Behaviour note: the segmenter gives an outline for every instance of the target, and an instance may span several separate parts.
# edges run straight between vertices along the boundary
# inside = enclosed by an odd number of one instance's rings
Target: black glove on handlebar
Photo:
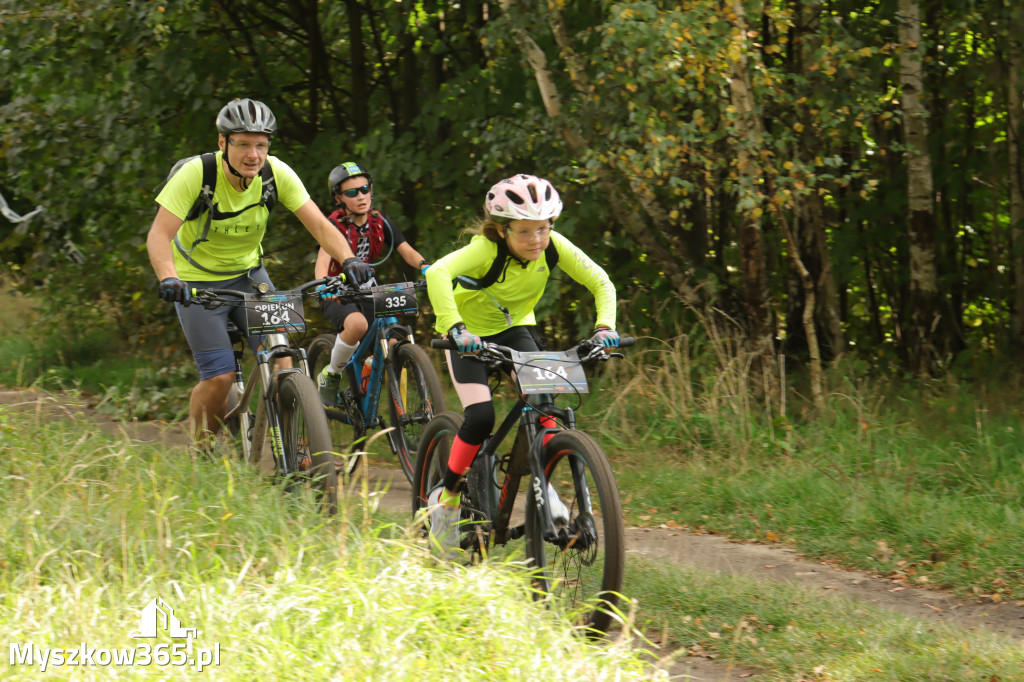
[[[190,300],[190,295],[189,288],[186,282],[174,277],[169,277],[160,281],[158,289],[158,296],[165,301],[184,304]]]
[[[345,276],[347,281],[359,286],[370,280],[374,275],[374,270],[370,265],[357,258],[353,257],[345,260],[341,265],[342,271]]]

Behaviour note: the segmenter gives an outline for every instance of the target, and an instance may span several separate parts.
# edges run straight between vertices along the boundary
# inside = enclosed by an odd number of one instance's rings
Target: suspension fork
[[[296,350],[289,347],[286,334],[269,334],[264,344],[271,347],[269,351],[264,350],[257,353],[257,365],[259,372],[268,423],[267,434],[270,439],[272,453],[280,473],[285,474],[290,473],[285,452],[279,412],[277,404],[278,378],[283,374],[304,371],[300,369],[278,369],[271,372],[270,364],[272,360],[287,357],[299,363],[300,368],[306,366],[306,358],[303,349]]]
[[[530,412],[538,413],[536,409],[529,405],[524,405],[522,422],[527,432],[532,434],[529,441],[528,459],[530,467],[531,485],[541,523],[543,539],[547,542],[553,542],[559,538],[551,515],[544,456],[544,443],[548,434],[554,434],[563,429],[540,427],[538,417]],[[589,491],[586,484],[584,463],[575,457],[571,457],[569,462],[577,498],[581,506],[581,512],[591,513],[591,508]],[[562,421],[568,430],[575,429],[575,417],[572,408],[558,408],[551,404],[542,405],[545,414],[551,415]]]
[[[270,362],[269,353],[259,352],[257,358],[260,381],[267,425],[266,437],[270,440],[272,454],[279,472],[286,474],[289,473],[286,458],[284,454],[284,445],[276,399],[277,384],[270,370]]]

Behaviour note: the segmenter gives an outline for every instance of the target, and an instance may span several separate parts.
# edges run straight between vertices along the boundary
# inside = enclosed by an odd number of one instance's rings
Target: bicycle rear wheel
[[[428,495],[437,486],[441,484],[449,459],[451,445],[464,420],[462,415],[448,410],[437,415],[427,424],[419,441],[413,480],[412,508],[414,519],[427,508]],[[467,475],[466,485],[461,494],[461,516],[460,547],[471,554],[483,555],[490,549],[490,536],[489,532],[491,516],[487,487],[491,474],[485,458],[478,455]]]
[[[426,426],[420,439],[415,461],[412,486],[412,509],[414,516],[427,505],[427,498],[431,490],[441,483],[449,458],[451,445],[464,420],[463,416],[455,412],[445,411],[434,417]]]
[[[389,370],[393,369],[394,377],[389,377],[388,385],[390,422],[386,426],[395,427],[394,431],[388,434],[391,447],[398,459],[408,481],[413,483],[417,452],[426,427],[432,418],[445,410],[445,402],[441,385],[433,365],[424,349],[414,344],[402,344],[395,350]]]
[[[570,512],[568,522],[558,527],[558,541],[544,541],[540,511],[536,504],[534,486],[530,486],[526,510],[525,542],[527,555],[536,570],[534,581],[540,595],[549,595],[554,603],[576,617],[587,628],[600,633],[606,632],[611,622],[611,609],[616,605],[624,574],[624,532],[621,506],[612,469],[601,447],[586,433],[574,429],[555,434],[545,448],[545,470],[548,480]]]
[[[327,421],[316,387],[307,375],[297,372],[281,375],[277,399],[286,462],[289,470],[288,489],[300,489],[308,483],[313,490],[322,509],[330,516],[337,512],[338,486],[336,462]]]

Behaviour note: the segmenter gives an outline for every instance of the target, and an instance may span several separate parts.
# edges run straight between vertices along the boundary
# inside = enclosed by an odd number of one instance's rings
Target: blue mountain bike
[[[373,300],[374,320],[344,370],[341,387],[333,404],[324,406],[332,430],[332,440],[338,446],[351,441],[350,451],[357,454],[368,431],[372,429],[394,427],[385,435],[391,450],[397,457],[407,479],[411,482],[419,440],[427,423],[446,408],[443,392],[437,373],[426,351],[415,342],[413,328],[399,323],[398,318],[418,315],[417,293],[425,292],[426,282],[421,281],[381,285],[363,289],[345,289],[331,296],[343,303]],[[307,354],[312,376],[316,377],[330,361],[336,333],[318,335],[308,347]],[[380,397],[386,384],[388,405],[385,416],[380,409]],[[345,467],[350,474],[358,463],[358,456],[351,456]],[[349,426],[353,431],[350,439],[345,434]]]

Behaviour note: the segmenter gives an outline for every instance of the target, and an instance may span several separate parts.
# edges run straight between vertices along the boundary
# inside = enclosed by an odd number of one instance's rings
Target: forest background
[[[215,148],[214,115],[227,100],[243,95],[268,102],[281,124],[272,151],[296,169],[320,206],[328,209],[327,172],[341,161],[356,160],[373,171],[377,201],[431,260],[450,250],[460,229],[480,213],[482,194],[494,181],[518,171],[550,177],[566,202],[557,227],[605,266],[620,290],[620,326],[630,333],[668,339],[711,310],[733,324],[743,348],[817,371],[842,357],[857,359],[860,369],[903,370],[914,376],[938,376],[982,358],[1013,356],[1024,349],[1024,206],[1020,155],[1023,7],[1009,0],[804,1],[686,0],[670,2],[369,0],[322,1],[20,2],[0,1],[0,192],[17,216],[45,209],[24,222],[0,221],[0,256],[22,285],[45,290],[57,322],[72,308],[80,325],[89,311],[117,328],[130,346],[177,338],[172,307],[159,305],[143,241],[155,211],[155,188],[176,159]],[[265,245],[278,286],[310,280],[315,246],[290,214],[277,211]],[[553,296],[541,305],[548,334],[576,336],[593,324],[588,305]]]
[[[422,253],[434,260],[455,245],[459,229],[479,215],[485,188],[515,171],[550,177],[566,202],[557,227],[606,268],[618,287],[620,330],[643,338],[622,363],[610,363],[585,406],[584,422],[613,459],[628,525],[712,533],[793,548],[805,556],[890,578],[902,585],[931,586],[1006,607],[1005,623],[1024,605],[1024,424],[1018,408],[1021,376],[1012,363],[1024,348],[1024,224],[1020,154],[1023,5],[1006,0],[576,2],[384,2],[0,2],[0,195],[10,204],[0,223],[0,278],[32,294],[4,299],[0,317],[0,384],[100,387],[99,408],[124,417],[180,416],[195,373],[171,306],[161,303],[143,242],[155,213],[154,192],[176,159],[216,148],[214,116],[228,99],[247,95],[269,103],[281,123],[271,151],[297,170],[321,208],[329,209],[326,174],[341,161],[358,160],[373,171],[377,199]],[[774,679],[888,679],[1019,678],[1020,648],[968,644],[962,635],[920,643],[925,628],[884,617],[866,624],[858,607],[823,613],[820,592],[776,595],[688,577],[655,578],[631,555],[626,585],[640,603],[640,617],[676,641],[778,673]],[[101,533],[86,515],[80,533],[66,532],[85,495],[109,489],[107,520],[138,519],[130,556],[144,557],[163,527],[148,521],[153,495],[137,482],[137,468],[171,466],[159,479],[182,483],[183,542],[190,542],[192,507],[215,506],[230,472],[206,470],[208,502],[192,505],[190,461],[160,455],[119,459],[116,485],[97,486],[78,435],[50,441],[0,413],[0,436],[24,439],[6,455],[9,573],[34,586],[44,573],[118,597],[105,580],[132,586],[119,570],[121,528]],[[315,243],[287,211],[278,209],[265,242],[271,274],[281,288],[311,279]],[[562,276],[540,308],[545,333],[560,340],[586,333],[594,321],[587,294]],[[78,601],[26,590],[10,623],[50,622],[53,603],[69,615],[58,623],[111,622],[78,612]],[[95,583],[63,570],[80,559],[67,537],[116,543],[95,556]],[[298,541],[273,547],[233,535],[222,546],[291,559]],[[260,529],[260,504],[277,502],[252,486],[234,517]],[[41,535],[30,522],[44,502],[54,525]],[[850,669],[846,676],[810,675],[821,661]],[[243,575],[247,557],[231,556],[224,575]],[[179,575],[171,564],[152,581]],[[299,518],[294,534],[310,537]]]

